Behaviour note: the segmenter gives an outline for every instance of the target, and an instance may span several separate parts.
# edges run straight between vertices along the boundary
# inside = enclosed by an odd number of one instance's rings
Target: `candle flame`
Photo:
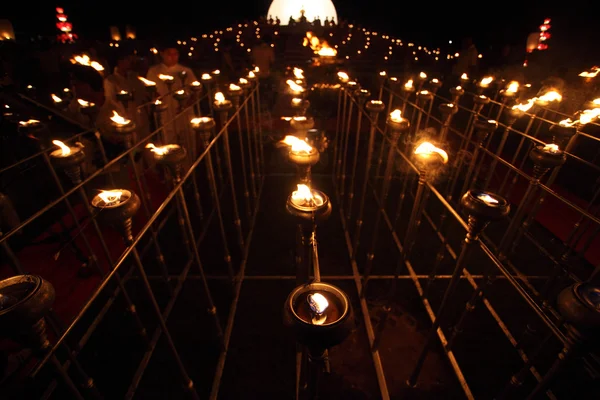
[[[304,72],[302,69],[295,67],[294,66],[293,72],[296,79],[304,79]]]
[[[594,66],[588,71],[581,72],[579,75],[580,77],[589,78],[595,78],[598,74],[600,71],[600,67]]]
[[[469,78],[467,74],[465,73],[463,73],[460,78],[462,80],[469,80]]]
[[[437,154],[441,156],[444,164],[448,162],[448,156],[446,152],[429,142],[424,142],[415,149],[414,154],[416,155],[423,156],[427,157],[433,154]]]
[[[430,81],[434,84],[438,84],[439,82],[440,81],[436,78],[435,78]]]
[[[232,91],[237,91],[241,90],[241,87],[232,83],[229,86],[229,90]]]
[[[252,79],[256,77],[255,73],[252,71],[251,70],[248,74],[248,77]]]
[[[225,101],[225,97],[223,93],[221,92],[216,92],[214,96],[215,102],[218,103],[224,103]]]
[[[102,190],[98,195],[103,201],[107,206],[115,203],[118,204],[120,200],[123,193],[123,192],[119,190],[114,190],[108,191]]]
[[[420,93],[420,94],[425,95],[429,94],[429,91],[427,90],[422,90]]]
[[[521,104],[518,104],[512,107],[513,110],[518,110],[524,112],[528,111],[534,104],[534,99],[530,99],[526,102]]]
[[[210,80],[212,79],[211,75],[207,73],[203,73],[201,76],[201,79],[204,80]]]
[[[63,100],[61,98],[54,94],[51,94],[52,100],[56,103],[61,103]]]
[[[175,78],[171,75],[161,74],[158,75],[159,79],[164,82],[169,81],[173,81],[174,79]]]
[[[506,92],[510,93],[514,93],[513,94],[517,92],[519,88],[519,82],[515,81],[511,81],[507,87],[506,90]]]
[[[240,84],[244,85],[248,84],[248,80],[244,78],[240,78],[239,81]]]
[[[144,85],[148,87],[151,86],[156,86],[156,82],[152,81],[140,76],[138,76],[138,78]]]
[[[40,122],[39,120],[31,119],[30,119],[26,121],[19,121],[19,124],[22,126],[27,126],[39,124]]]
[[[152,143],[148,143],[145,147],[149,149],[154,153],[158,155],[164,155],[170,152],[173,148],[178,147],[180,146],[176,145],[172,145],[156,146]]]
[[[489,77],[484,77],[480,82],[480,86],[484,88],[488,87],[489,85],[494,79],[492,76],[487,76]]]
[[[555,90],[550,90],[541,96],[537,97],[534,98],[535,101],[550,102],[558,101],[559,103],[562,99],[562,95],[558,92]]]
[[[156,105],[161,105],[162,103],[163,102],[159,99],[158,99],[153,103]]]
[[[176,94],[180,95],[184,95],[185,94],[185,90],[183,89],[179,89],[181,90],[176,91]]]
[[[122,90],[118,93],[122,95],[126,95],[129,93],[125,90]]]
[[[314,293],[307,296],[307,300],[312,311],[319,316],[323,314],[329,305],[328,301],[322,294],[318,293]]]
[[[559,146],[555,144],[547,144],[543,146],[543,150],[552,153],[558,153],[559,151]]]
[[[197,87],[201,86],[201,83],[198,81],[193,81],[191,84],[191,86]]]
[[[349,79],[349,75],[345,72],[341,72],[341,71],[337,73],[338,78],[343,82],[348,82],[350,78]]]
[[[98,62],[91,59],[88,55],[84,54],[80,55],[77,55],[73,57],[70,61],[74,64],[76,63],[81,65],[88,66],[93,68],[97,71],[100,72],[104,71],[104,67]]]
[[[109,118],[116,124],[119,125],[126,125],[130,123],[132,121],[121,116],[115,111],[113,109],[113,116]]]
[[[295,105],[300,105],[302,103],[302,99],[298,98],[293,98],[292,100],[292,104]]]
[[[332,57],[337,55],[337,50],[329,46],[329,45],[325,40],[321,41],[318,37],[314,36],[312,32],[307,32],[305,37],[303,41],[303,46],[310,46],[314,53],[322,57]]]
[[[462,86],[456,86],[455,90],[456,89],[458,91],[462,90]]]
[[[298,153],[304,153],[308,154],[314,149],[310,145],[303,140],[291,135],[286,135],[284,139],[281,142],[291,147],[291,151]]]
[[[401,111],[400,109],[396,109],[390,113],[390,120],[396,122],[400,122],[403,120],[401,116]]]
[[[478,199],[481,200],[487,204],[498,204],[499,202],[498,200],[486,193],[485,193],[477,196]]]
[[[383,77],[387,76],[387,72],[386,71],[382,71],[378,74],[382,77]]]
[[[95,104],[82,99],[77,99],[77,101],[81,107],[93,107]]]
[[[190,122],[195,125],[197,125],[201,123],[205,123],[210,121],[213,118],[207,117],[196,117],[192,119],[191,118]]]
[[[53,140],[52,143],[57,146],[61,149],[61,156],[66,156],[70,154],[71,152],[70,147],[66,145],[61,141],[57,140]]]
[[[220,73],[220,70],[217,69],[211,72],[213,73],[211,74],[216,75],[220,75],[221,71]]]
[[[286,82],[289,87],[292,91],[292,92],[299,93],[303,92],[304,90],[304,88],[292,80],[290,79],[289,78]]]
[[[419,74],[419,78],[422,79],[427,79],[427,74],[423,72],[420,72]]]
[[[404,87],[407,89],[411,89],[413,86],[413,81],[414,80],[410,79],[404,84]]]
[[[304,184],[297,184],[297,190],[292,192],[292,197],[291,195],[292,200],[298,203],[305,203],[302,205],[309,206],[321,206],[323,203],[323,199],[318,195],[311,190],[311,188]]]

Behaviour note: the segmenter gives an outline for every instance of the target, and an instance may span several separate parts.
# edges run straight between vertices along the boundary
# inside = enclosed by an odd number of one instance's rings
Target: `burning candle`
[[[321,293],[318,292],[307,295],[307,301],[312,312],[312,317],[311,322],[315,325],[321,325],[326,322],[327,318],[326,311],[329,305],[328,300]]]
[[[117,207],[126,202],[131,196],[131,192],[127,190],[121,189],[114,189],[112,190],[104,190],[97,194],[92,200],[92,206],[100,208],[112,208]]]
[[[95,106],[95,103],[86,101],[86,100],[81,99],[77,99],[78,105],[79,103],[80,108],[91,108]]]
[[[549,153],[556,154],[560,152],[559,146],[555,144],[547,144],[543,146],[542,150],[547,152]]]
[[[216,69],[217,70],[212,71],[212,75],[220,75],[221,71],[220,73],[220,70]]]
[[[175,78],[171,75],[161,74],[159,74],[158,78],[163,82],[168,84],[173,83],[174,79]]]
[[[129,125],[133,122],[132,121],[119,115],[116,111],[113,110],[113,115],[110,119],[116,127],[117,126],[125,126]]]
[[[203,73],[201,76],[201,80],[207,81],[212,80],[212,76],[211,75],[207,73]]]
[[[225,98],[224,94],[221,92],[216,92],[214,96],[215,104],[217,105],[221,105],[225,104],[227,100]]]
[[[231,83],[229,86],[229,92],[232,93],[232,92],[235,93],[240,92],[242,88],[239,86],[235,84]]]
[[[304,79],[304,72],[302,69],[295,67],[294,66],[293,73],[296,79],[300,79],[300,80]]]
[[[463,73],[460,78],[461,80],[461,81],[465,82],[469,81],[469,78],[467,74],[465,73]]]
[[[255,79],[256,77],[255,73],[252,71],[251,70],[248,74],[248,79]]]
[[[480,81],[479,86],[482,88],[488,88],[494,79],[493,77],[489,76],[487,77],[485,77]]]
[[[519,86],[519,82],[515,81],[511,81],[507,87],[504,93],[504,95],[508,96],[512,96],[514,95],[518,92]]]
[[[324,203],[324,198],[321,192],[312,189],[308,186],[304,184],[297,184],[297,190],[292,192],[291,199],[293,205],[302,208],[315,208],[321,207]]]
[[[292,106],[299,106],[301,105],[303,100],[299,98],[293,98],[291,104],[292,102]]]
[[[243,85],[247,85],[249,84],[248,80],[244,78],[240,78],[239,81],[240,84]]]
[[[446,164],[448,161],[448,154],[443,150],[437,147],[429,142],[423,142],[415,149],[414,154],[421,160],[427,163],[434,160],[438,160],[442,161],[442,164]]]
[[[292,93],[297,95],[302,93],[303,91],[304,93],[304,88],[300,85],[298,84],[294,81],[290,79],[289,78],[286,82],[292,92]]]
[[[403,90],[408,91],[414,91],[413,81],[414,80],[410,79],[404,84],[403,89]]]
[[[66,158],[71,157],[75,155],[79,152],[81,152],[81,147],[75,146],[77,147],[71,147],[66,145],[61,141],[57,140],[53,140],[52,143],[60,148],[51,152],[49,156],[56,158]]]
[[[394,122],[398,123],[404,120],[401,116],[401,110],[397,109],[390,113],[390,120]]]
[[[476,198],[482,201],[488,205],[495,205],[499,204],[499,201],[495,198],[490,195],[491,194],[485,193],[481,193],[476,195]]]
[[[379,74],[380,77],[385,77],[387,76],[387,72],[385,71],[381,71]]]
[[[182,148],[179,145],[175,144],[171,144],[160,146],[156,146],[152,143],[148,143],[146,146],[147,150],[148,148],[152,152],[157,156],[163,156],[170,153],[177,151],[178,151]]]
[[[423,72],[420,72],[419,75],[419,79],[423,80],[427,79],[427,74]]]
[[[22,127],[31,127],[40,124],[40,120],[30,119],[26,121],[19,121],[19,125]]]
[[[51,97],[53,101],[55,104],[59,104],[63,102],[63,100],[58,96],[54,94],[51,94]]]
[[[143,83],[145,87],[154,87],[156,86],[156,82],[152,81],[140,76],[138,76],[138,79]]]
[[[339,82],[345,83],[349,82],[350,79],[348,74],[345,72],[341,72],[341,71],[337,73],[338,79],[341,81]]]
[[[298,153],[309,154],[314,151],[313,147],[308,144],[307,142],[296,137],[295,136],[287,135],[281,142],[289,146],[290,146],[292,152]]]
[[[192,87],[200,87],[201,85],[201,83],[200,82],[196,80],[197,81],[193,81],[191,84]]]

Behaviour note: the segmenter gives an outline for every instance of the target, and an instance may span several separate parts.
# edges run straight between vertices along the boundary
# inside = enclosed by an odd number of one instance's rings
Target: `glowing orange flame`
[[[487,204],[498,204],[499,202],[498,200],[486,193],[477,195],[478,200],[481,200]]]
[[[113,109],[113,116],[109,118],[116,124],[119,125],[128,125],[132,121],[121,116],[115,111]]]
[[[303,140],[291,135],[287,135],[281,142],[291,147],[291,151],[300,153],[303,152],[307,154],[311,152],[314,149],[310,145]]]
[[[216,103],[221,104],[225,102],[226,101],[225,98],[224,94],[221,92],[217,92],[216,94],[215,92],[214,98]]]
[[[297,190],[292,192],[291,200],[298,204],[305,206],[318,206],[323,205],[324,201],[322,197],[312,191],[307,185],[303,184],[297,184]]]
[[[329,44],[325,41],[320,41],[318,37],[314,36],[312,32],[307,32],[305,37],[303,41],[303,46],[310,46],[314,53],[322,57],[333,57],[337,55],[337,50],[329,46]]]
[[[56,103],[61,103],[63,100],[61,98],[54,94],[51,94],[52,100]]]
[[[66,145],[61,141],[57,140],[53,140],[52,143],[60,148],[61,152],[61,156],[63,156],[63,157],[68,155],[72,152],[71,151],[70,147]]]
[[[401,110],[397,109],[396,109],[390,113],[390,120],[394,122],[400,122],[404,119],[401,116]]]
[[[292,80],[290,79],[289,78],[286,82],[287,84],[294,93],[302,93],[304,90],[304,88]]]
[[[115,205],[119,204],[123,192],[119,190],[113,190],[109,191],[101,191],[98,195],[103,201],[104,202],[106,206]]]
[[[555,144],[547,144],[543,146],[543,150],[552,153],[558,153],[559,151],[559,146]]]
[[[487,77],[485,77],[481,80],[479,85],[484,88],[487,88],[491,83],[494,79],[493,77],[489,76]]]
[[[175,78],[171,75],[161,74],[160,73],[158,77],[161,81],[165,82],[169,81],[173,81],[174,79]]]
[[[588,71],[581,72],[579,75],[580,77],[589,78],[595,78],[600,72],[600,67],[594,66]]]
[[[156,86],[156,82],[149,80],[143,77],[139,76],[138,79],[146,86]]]
[[[294,66],[293,72],[296,79],[304,79],[304,72],[302,69],[295,67]]]
[[[448,162],[448,156],[446,152],[429,142],[423,142],[415,149],[414,154],[417,155],[428,158],[430,156],[434,154],[440,155],[442,159],[444,164]]]

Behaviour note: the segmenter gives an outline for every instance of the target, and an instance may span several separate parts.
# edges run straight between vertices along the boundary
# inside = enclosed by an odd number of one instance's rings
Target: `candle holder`
[[[179,183],[181,179],[181,175],[182,165],[187,156],[186,149],[176,144],[170,144],[162,146],[155,146],[150,142],[146,147],[152,152],[154,160],[156,163],[168,169],[172,176],[175,184]]]
[[[60,147],[60,148],[51,152],[49,156],[54,167],[64,171],[65,173],[74,185],[81,183],[81,166],[85,159],[85,154],[83,150],[80,146],[67,146],[62,142],[55,139],[52,143]]]
[[[133,99],[133,96],[131,92],[124,90],[119,91],[121,92],[116,93],[116,99],[123,104],[124,109],[127,110],[129,102]]]
[[[420,175],[426,177],[429,172],[436,171],[448,162],[448,156],[446,152],[429,142],[424,142],[414,148],[413,157],[413,161],[419,171]]]
[[[185,108],[185,103],[188,98],[188,94],[186,93],[185,89],[181,89],[179,90],[178,90],[173,93],[173,97],[178,103],[179,109],[182,110]]]
[[[417,91],[421,91],[422,88],[428,77],[426,73],[422,72],[420,72],[416,79],[417,81]]]
[[[309,145],[304,141],[292,136],[290,140],[295,140],[290,145],[291,147],[288,156],[289,160],[297,167],[298,175],[298,179],[300,182],[309,184],[311,181],[311,170],[313,165],[317,164],[320,158],[320,154],[317,149]],[[299,145],[303,143],[306,145]],[[289,137],[286,137],[285,141]]]
[[[306,132],[314,127],[314,120],[312,117],[300,116],[296,116],[291,119],[290,124],[291,128],[295,130],[300,136],[305,136]]]
[[[94,121],[96,116],[98,112],[98,108],[96,104],[95,103],[86,101],[81,99],[77,99],[77,101],[79,105],[79,111],[84,115],[90,118],[91,121]]]
[[[210,138],[212,134],[212,130],[215,128],[216,124],[215,119],[208,117],[199,117],[191,120],[191,125],[193,129],[200,138],[201,142],[207,144],[210,142]]]
[[[155,116],[155,122],[156,128],[160,128],[159,136],[162,142],[166,141],[164,130],[164,116],[168,109],[168,105],[159,99],[155,99],[157,100],[151,105],[151,109]]]
[[[187,71],[185,70],[180,70],[177,75],[180,80],[182,88],[183,87],[185,87],[186,83],[187,75]]]
[[[139,76],[138,79],[143,83],[147,94],[152,98],[157,91],[157,87],[156,82],[147,79],[143,77]]]
[[[436,78],[434,78],[429,82],[431,90],[431,92],[435,95],[439,89],[442,85],[442,81]]]
[[[193,81],[190,86],[191,92],[197,95],[201,94],[203,90],[203,87],[200,81]]]
[[[42,352],[50,347],[46,325],[44,318],[49,312],[55,300],[55,290],[49,282],[38,276],[30,275],[18,275],[0,281],[0,321],[3,333],[12,339],[38,352]]]
[[[223,116],[224,113],[226,119],[228,113],[230,109],[231,110],[233,106],[231,101],[223,98],[221,99],[217,99],[217,95],[222,92],[217,92],[215,95],[215,100],[213,103],[213,108]]]
[[[490,102],[490,98],[482,94],[478,94],[480,95],[475,95],[473,96],[473,100],[475,107],[475,113],[478,114],[481,112],[482,108]]]
[[[91,205],[98,213],[98,217],[105,223],[116,229],[123,237],[128,246],[133,242],[132,223],[132,219],[140,209],[141,201],[135,192],[124,189],[112,189],[110,190],[101,192],[92,198]]]
[[[421,125],[421,121],[423,114],[423,110],[429,102],[429,107],[431,107],[433,103],[434,96],[432,92],[427,90],[420,90],[417,94],[416,98],[417,114],[417,120],[415,126],[414,133],[420,131]],[[427,126],[430,112],[428,112],[426,118],[425,124]]]
[[[227,92],[229,97],[232,99],[233,105],[236,109],[238,108],[240,103],[240,99],[243,94],[243,90],[242,87],[234,84],[230,84],[228,87],[228,91]]]
[[[301,344],[307,346],[312,356],[320,357],[324,351],[343,342],[349,335],[354,325],[352,308],[348,296],[340,289],[330,284],[321,282],[315,282],[310,284],[297,287],[291,292],[284,304],[283,315],[284,324],[293,331],[297,341]]]
[[[574,125],[566,125],[560,123],[551,125],[549,131],[549,135],[551,138],[551,143],[556,144],[560,147],[565,147],[572,137],[576,135],[577,131],[577,127]]]
[[[440,132],[440,141],[445,142],[447,137],[448,129],[452,118],[458,111],[458,107],[453,103],[442,103],[438,108],[442,116],[442,128]]]
[[[533,177],[537,180],[541,179],[548,170],[563,164],[566,162],[566,155],[556,144],[549,144],[545,145],[538,145],[533,148],[530,153],[530,158],[534,163]]]
[[[160,74],[159,73],[159,78],[167,87],[168,94],[172,92],[172,90],[174,82],[174,78],[172,75]]]
[[[136,126],[133,121],[128,119],[121,116],[113,110],[113,117],[111,117],[112,125],[111,123],[112,129],[107,132],[109,136],[118,141],[122,142],[127,149],[131,148],[133,146],[134,136],[136,130]]]
[[[465,92],[463,88],[461,86],[457,86],[449,89],[449,91],[452,96],[452,102],[453,104],[457,104],[461,96],[463,96]]]
[[[286,208],[289,214],[297,218],[301,221],[320,222],[328,219],[332,211],[332,206],[328,196],[324,193],[318,190],[308,188],[306,185],[300,184],[298,190],[289,195],[286,204]]]

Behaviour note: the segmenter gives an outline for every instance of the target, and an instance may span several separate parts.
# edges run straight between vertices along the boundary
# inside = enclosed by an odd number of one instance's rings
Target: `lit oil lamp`
[[[146,90],[149,94],[154,94],[156,91],[157,86],[156,82],[149,80],[143,77],[139,76],[138,79],[143,83]]]
[[[55,300],[55,290],[49,282],[38,276],[30,275],[17,275],[0,281],[0,322],[3,328],[3,334],[26,347],[34,350],[37,355],[50,347],[50,343],[47,334],[46,323],[44,318],[49,312]]]
[[[50,158],[53,165],[58,168],[64,171],[74,185],[81,183],[81,166],[85,158],[84,152],[80,143],[76,146],[71,147],[58,140],[53,140],[52,143],[60,148],[58,148],[50,153]]]
[[[123,237],[128,244],[133,241],[132,224],[132,219],[139,210],[141,203],[140,199],[134,192],[124,189],[112,189],[102,191],[92,198],[91,205],[94,209],[98,211],[98,217],[105,223],[111,226],[120,232]]]
[[[243,95],[243,91],[242,87],[237,85],[233,83],[229,84],[227,92],[229,97],[231,98],[235,109],[239,108],[240,101],[240,97]]]
[[[174,81],[175,78],[171,75],[163,74],[159,74],[158,79],[162,82],[167,86],[168,92],[171,92],[173,87]]]
[[[434,78],[429,82],[431,89],[431,90],[434,94],[434,96],[442,85],[442,83],[439,79],[435,78]]]
[[[351,92],[359,89],[360,87],[360,86],[357,81],[350,81],[346,83],[346,88]]]
[[[350,79],[349,75],[345,72],[340,71],[340,72],[337,73],[338,78],[340,82],[340,83],[345,84],[349,82],[350,80]]]
[[[387,124],[391,132],[395,135],[399,135],[408,131],[410,125],[409,121],[401,116],[401,110],[397,109],[392,111],[388,117]]]
[[[18,124],[19,131],[23,131],[27,134],[33,134],[33,132],[37,131],[43,128],[41,121],[34,119],[28,119],[30,120],[19,121]]]
[[[296,110],[296,114],[300,117],[305,115],[311,103],[307,100],[299,98],[293,98],[291,101],[291,105],[294,110]]]
[[[67,102],[65,101],[60,97],[55,94],[51,94],[51,98],[55,106],[60,108],[64,108],[68,105],[66,105]]]
[[[126,148],[130,148],[133,144],[133,138],[136,127],[132,120],[123,117],[113,110],[113,116],[110,118],[113,131],[108,133],[113,135],[114,138],[120,141],[123,141]]]
[[[168,110],[168,105],[159,99],[156,99],[152,104],[152,108],[155,113],[160,114]]]
[[[458,106],[457,106],[453,103],[442,103],[438,108],[440,112],[445,119],[457,113],[458,111]]]
[[[182,164],[186,158],[187,154],[185,148],[182,147],[176,144],[171,144],[160,146],[156,146],[152,143],[148,143],[145,147],[152,152],[155,161],[159,164],[167,168],[171,174],[175,183],[178,183],[181,179],[181,170]]]
[[[295,82],[294,80],[289,79],[285,82],[288,86],[290,91],[294,96],[299,97],[304,95],[305,90],[303,86]]]
[[[597,283],[591,282],[581,282],[568,286],[560,292],[557,298],[557,308],[562,317],[569,323],[566,325],[568,334],[576,341],[593,338],[600,324],[600,306],[599,302],[600,294],[600,289]]]
[[[192,92],[197,94],[201,93],[203,88],[201,82],[196,80],[191,83],[190,86]]]
[[[534,163],[533,175],[535,179],[539,180],[548,170],[563,164],[566,162],[566,154],[561,150],[557,144],[549,144],[541,145],[541,144],[535,146],[531,151],[529,156]]]
[[[469,76],[465,73],[463,73],[460,78],[460,79],[463,84],[467,84],[470,80]]]
[[[304,184],[297,184],[297,190],[293,191],[288,198],[286,207],[287,207],[289,213],[302,219],[313,221],[321,221],[326,219],[330,216],[332,209],[331,203],[327,195],[320,191],[311,188]]]
[[[434,94],[430,91],[426,90],[422,90],[417,93],[417,100],[422,104],[420,105],[426,104],[434,98]]]
[[[377,79],[379,87],[382,87],[385,83],[388,77],[386,71],[382,71],[378,73]]]
[[[437,147],[433,144],[427,141],[418,145],[415,149],[413,158],[418,168],[423,174],[429,171],[437,169],[448,162],[448,154],[444,150]]]
[[[220,112],[227,113],[232,107],[232,102],[229,100],[227,100],[222,92],[216,92],[214,96],[214,100],[213,104],[215,109],[216,110]]]
[[[200,138],[203,143],[209,143],[211,134],[212,136],[212,131],[216,125],[216,123],[213,118],[209,117],[198,117],[191,119],[190,124],[192,128]]]
[[[297,133],[301,135],[306,133],[306,132],[314,127],[314,120],[312,117],[300,116],[295,116],[290,120],[290,125]]]
[[[284,305],[284,324],[293,331],[297,341],[308,348],[311,360],[321,360],[326,350],[343,342],[349,335],[354,325],[351,304],[347,295],[340,289],[330,284],[321,282],[314,282],[310,284],[299,286],[290,293]]]
[[[511,81],[505,89],[501,91],[501,95],[506,98],[510,98],[514,97],[518,94],[519,90],[519,82],[515,81]]]
[[[469,217],[469,225],[475,224],[471,227],[470,232],[481,232],[489,222],[502,219],[508,215],[510,211],[510,207],[507,201],[503,198],[490,192],[475,190],[468,190],[463,196],[461,200],[461,204],[466,213]]]
[[[77,102],[79,106],[79,110],[85,115],[89,116],[91,118],[97,111],[97,107],[95,103],[91,102],[81,99],[77,99]]]
[[[310,182],[311,178],[311,167],[319,161],[320,155],[318,151],[304,140],[302,140],[294,136],[288,135],[281,142],[291,148],[288,155],[290,161],[297,166],[298,172],[298,177],[301,182]]]
[[[129,108],[128,107],[128,104],[133,98],[132,94],[128,91],[124,90],[120,90],[120,91],[116,93],[116,99],[122,103],[125,109]]]
[[[402,90],[407,94],[412,93],[416,90],[413,83],[414,81],[411,79],[410,79],[403,85]]]
[[[540,96],[533,99],[535,103],[536,104],[545,107],[554,102],[558,102],[562,101],[562,95],[558,92],[555,90],[551,90]]]
[[[205,82],[208,82],[212,80],[213,79],[211,75],[207,73],[203,73],[201,76],[201,80]]]
[[[178,103],[180,109],[186,108],[185,107],[185,103],[188,98],[188,94],[186,93],[185,89],[179,89],[173,93],[173,97]]]
[[[458,86],[454,87],[451,87],[449,91],[452,96],[452,103],[457,104],[461,96],[464,95],[465,92],[462,86]]]
[[[551,138],[552,143],[556,143],[560,146],[565,146],[570,140],[577,132],[577,126],[573,123],[569,122],[569,120],[561,120],[558,124],[554,124],[550,126],[549,131]]]
[[[248,89],[249,89],[251,85],[249,81],[245,78],[240,78],[238,81],[239,85],[244,91],[246,93]]]
[[[478,84],[478,93],[481,94],[485,88],[486,90],[494,80],[494,77],[490,76],[489,76],[482,78],[480,82]]]
[[[362,108],[365,104],[367,100],[371,95],[370,91],[366,89],[358,89],[355,93],[359,106]]]
[[[420,91],[427,80],[428,77],[426,73],[421,71],[417,77],[416,79],[418,84],[417,86],[417,90]]]
[[[474,95],[473,100],[474,103],[479,111],[476,112],[479,113],[483,107],[484,105],[489,104],[490,100],[490,98],[484,95]]]
[[[385,104],[380,100],[371,100],[366,103],[366,107],[367,111],[369,111],[372,117],[374,118],[380,113],[385,110]]]

